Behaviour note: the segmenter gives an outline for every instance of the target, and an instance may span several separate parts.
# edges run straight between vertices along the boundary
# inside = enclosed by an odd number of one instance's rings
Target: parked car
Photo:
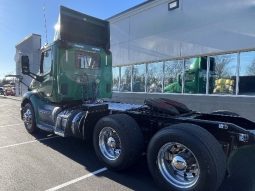
[[[15,96],[15,91],[12,90],[14,89],[9,87],[5,89],[4,94],[4,95],[9,96]]]

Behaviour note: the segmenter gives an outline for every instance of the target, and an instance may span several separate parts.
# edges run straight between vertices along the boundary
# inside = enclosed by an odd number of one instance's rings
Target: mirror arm
[[[36,74],[30,72],[28,75],[29,76],[34,79],[40,82],[44,81],[43,80],[43,76],[39,76]]]
[[[43,82],[44,78],[44,76],[40,76],[36,75],[36,80],[40,82]]]
[[[21,80],[19,82],[26,86],[28,89],[29,87],[29,86]]]

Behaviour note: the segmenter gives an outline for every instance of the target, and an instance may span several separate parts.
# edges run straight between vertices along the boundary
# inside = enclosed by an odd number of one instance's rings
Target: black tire
[[[177,124],[163,129],[154,135],[149,144],[147,153],[147,157],[149,169],[153,177],[156,182],[161,188],[165,190],[178,191],[214,191],[218,189],[222,182],[224,178],[226,171],[226,157],[221,146],[214,136],[204,129],[199,126],[191,124]],[[183,145],[194,155],[198,165],[199,172],[196,180],[188,187],[184,188],[181,186],[172,183],[169,179],[165,178],[158,164],[159,151],[166,145],[169,143],[180,143],[180,145]],[[173,158],[168,161],[170,161],[169,168],[173,168]]]
[[[115,170],[124,170],[132,165],[138,160],[141,155],[142,151],[144,147],[143,136],[141,131],[135,120],[129,116],[125,114],[114,114],[112,115],[106,116],[100,119],[97,123],[94,130],[93,137],[93,143],[95,151],[99,159],[105,163],[108,168]],[[100,140],[107,140],[99,138],[105,135],[101,132],[105,132],[108,127],[109,127],[115,131],[113,136],[116,140],[116,147],[120,145],[121,151],[118,157],[110,159],[106,157],[106,155],[100,146]],[[107,148],[111,147],[109,145],[105,144]]]
[[[215,111],[210,114],[223,115],[224,115],[236,117],[240,117],[240,115],[234,112],[233,112],[226,110],[217,110],[219,111]]]
[[[31,134],[33,134],[37,132],[38,128],[36,126],[35,115],[34,110],[31,104],[29,103],[27,103],[23,109],[23,119],[26,130]],[[30,111],[31,115],[29,117],[28,115]],[[29,119],[31,116],[31,120],[29,123]],[[28,117],[27,118],[27,119],[24,118]]]

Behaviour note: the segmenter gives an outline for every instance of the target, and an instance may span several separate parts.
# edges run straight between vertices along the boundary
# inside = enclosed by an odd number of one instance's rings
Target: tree
[[[5,78],[3,78],[2,83],[2,85],[9,84],[9,80],[8,80]]]
[[[140,64],[142,65],[135,65],[133,68],[133,91],[136,92],[144,92],[145,90],[145,79],[146,69],[146,65],[144,64]]]
[[[230,55],[222,55],[224,56],[219,56],[215,57],[215,62],[216,64],[215,69],[215,73],[218,78],[222,78],[231,77],[231,69],[229,68],[229,64],[233,61],[233,57]]]
[[[162,90],[162,86],[163,68],[163,63],[161,62],[157,63],[153,63],[148,65],[147,80],[147,91],[152,92],[161,92]]]
[[[127,67],[122,67],[121,70],[121,82],[120,87],[121,85],[120,90],[123,91],[131,91],[131,74],[132,68],[129,66],[125,66]]]
[[[175,81],[178,76],[178,75],[182,73],[183,67],[182,61],[175,60],[177,61],[170,61],[165,63],[165,81],[167,84],[172,83]]]
[[[247,74],[250,75],[255,75],[255,58],[250,65],[251,66],[248,66],[247,70]]]
[[[141,65],[137,67],[134,67],[133,70],[133,80],[136,81],[145,81],[145,67],[146,69],[145,65]]]
[[[120,78],[119,73],[119,67],[114,67],[112,71],[113,76],[113,80],[112,89],[113,91],[117,91],[119,87],[119,82]]]

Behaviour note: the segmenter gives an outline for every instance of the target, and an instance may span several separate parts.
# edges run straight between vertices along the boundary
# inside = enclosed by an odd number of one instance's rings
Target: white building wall
[[[182,102],[182,103],[187,104],[190,109],[209,113],[216,110],[228,110],[236,112],[249,119],[254,121],[255,105],[254,98],[255,92],[253,83],[255,75],[253,72],[248,72],[255,61],[255,27],[254,23],[255,13],[255,0],[179,0],[180,5],[179,8],[169,11],[167,4],[173,0],[149,0],[149,1],[109,18],[111,34],[111,50],[113,57],[113,66],[123,66],[125,67],[114,67],[113,94],[113,100],[122,102],[143,104],[145,98],[155,98],[164,97]],[[210,84],[212,84],[215,90],[215,84],[210,79],[216,79],[217,76],[213,77],[207,74],[207,90],[202,92],[185,92],[185,75],[182,75],[182,92],[168,93],[164,90],[165,77],[173,80],[165,83],[178,81],[179,73],[174,70],[171,74],[163,72],[164,65],[173,64],[178,64],[183,66],[182,72],[189,69],[183,67],[190,58],[194,58],[203,55],[209,55],[216,59],[225,55],[229,60],[227,71],[229,76],[235,80],[235,91],[227,93],[219,92],[214,93],[209,91]],[[157,79],[159,90],[150,92],[148,81],[149,67],[154,68],[155,75],[150,75]],[[134,84],[134,75],[131,71],[138,71],[137,78]],[[138,89],[134,91],[135,84],[141,84]],[[134,65],[133,69],[124,65]],[[247,86],[244,82],[249,82]],[[157,62],[162,60],[166,62]]]
[[[255,27],[254,23],[255,13],[255,4],[254,0],[205,0],[180,0],[180,7],[169,12],[168,7],[169,0],[154,0],[120,14],[108,19],[110,21],[111,39],[111,49],[113,56],[113,65],[126,65],[145,62],[198,55],[216,53],[228,51],[255,48]]]
[[[37,73],[39,71],[40,59],[41,38],[41,36],[36,34],[32,34],[24,39],[23,41],[16,45],[16,53],[15,57],[16,65],[16,75],[19,75],[23,77],[22,82],[28,85],[29,86],[32,80],[32,78],[28,76],[22,74],[21,69],[21,56],[23,55],[27,55],[29,58],[30,67],[30,71],[33,73]],[[24,84],[17,82],[16,85],[16,95],[23,95],[26,91],[27,93],[27,86],[24,85]]]

